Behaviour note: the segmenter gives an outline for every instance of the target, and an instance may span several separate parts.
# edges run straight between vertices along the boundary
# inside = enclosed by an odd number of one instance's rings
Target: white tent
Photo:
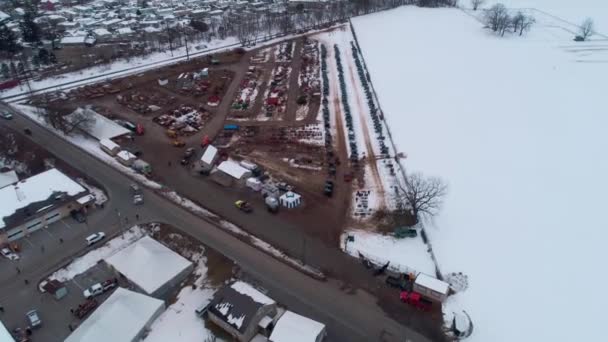
[[[85,341],[90,342],[123,341],[127,342],[134,341],[139,341],[154,320],[164,311],[165,305],[163,301],[119,287],[112,294],[109,298],[105,301],[69,336],[64,341],[69,342]]]
[[[294,208],[300,205],[301,203],[301,195],[298,194],[291,191],[289,191],[284,194],[280,196],[279,200],[281,205],[288,208]]]

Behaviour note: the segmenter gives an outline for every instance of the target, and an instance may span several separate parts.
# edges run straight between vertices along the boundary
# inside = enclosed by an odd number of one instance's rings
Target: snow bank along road
[[[328,325],[329,341],[379,341],[382,335],[385,341],[402,341],[406,338],[412,341],[428,341],[428,339],[401,325],[388,317],[376,303],[376,298],[362,294],[351,295],[343,292],[335,281],[319,282],[295,270],[252,246],[241,241],[217,227],[151,191],[144,189],[146,203],[138,208],[139,215],[147,221],[166,222],[193,236],[208,246],[217,250],[238,263],[242,269],[256,277],[273,298],[293,309]],[[81,170],[105,186],[110,199],[105,209],[107,222],[99,222],[100,227],[103,223],[110,225],[116,222],[115,208],[119,208],[124,212],[126,208],[132,208],[128,187],[132,180],[128,177],[26,118],[18,114],[12,122],[2,121],[18,130],[28,127],[32,130],[32,139],[76,168]],[[41,272],[51,271],[52,263],[41,266]],[[9,110],[8,106],[0,105],[0,110]]]

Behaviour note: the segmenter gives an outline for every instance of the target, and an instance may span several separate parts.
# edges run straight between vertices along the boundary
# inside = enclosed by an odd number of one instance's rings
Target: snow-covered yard
[[[608,77],[607,51],[593,43],[574,43],[570,31],[545,23],[553,21],[537,13],[538,23],[527,36],[498,38],[483,29],[480,23],[460,10],[404,7],[359,18],[353,20],[374,86],[399,150],[408,156],[404,163],[408,170],[442,177],[448,182],[449,192],[440,216],[426,226],[443,273],[462,272],[468,276],[469,288],[448,300],[448,308],[466,309],[476,326],[471,341],[601,341],[608,299],[596,292],[608,279],[602,268],[608,257],[604,195],[608,190],[608,160],[605,155],[608,144],[605,93],[605,81]],[[605,15],[605,3],[588,1],[597,5],[595,13]],[[553,4],[567,2],[546,0],[544,10],[551,12]],[[579,6],[579,2],[570,2],[571,6]]]
[[[417,274],[421,272],[430,275],[435,275],[435,267],[425,245],[420,236],[413,238],[408,238],[398,239],[388,235],[383,235],[362,230],[353,229],[344,234],[341,239],[341,249],[347,253],[355,257],[360,257],[360,254],[377,265],[382,265],[390,261],[389,269],[401,273],[412,273]],[[354,240],[349,242],[346,236],[351,236]]]
[[[207,271],[206,260],[202,251],[193,255],[190,259],[196,263],[194,271],[196,278],[193,285],[186,286],[178,293],[176,302],[170,305],[166,310],[159,318],[155,320],[148,335],[145,339],[146,342],[152,342],[157,341],[161,342],[174,340],[187,341],[205,341],[214,337],[210,331],[206,329],[203,319],[195,314],[195,310],[209,303],[217,289],[209,285],[206,278]]]

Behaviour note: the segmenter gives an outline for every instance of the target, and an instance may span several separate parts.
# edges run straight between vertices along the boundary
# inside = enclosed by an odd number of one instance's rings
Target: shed
[[[321,342],[324,338],[326,334],[326,329],[324,324],[318,322],[290,311],[286,311],[278,320],[271,335],[269,341],[274,342]]]
[[[212,169],[218,158],[218,151],[216,147],[212,145],[208,145],[205,150],[201,158],[201,166],[205,171],[209,171]]]
[[[123,150],[116,155],[116,159],[122,164],[126,166],[131,166],[133,163],[137,158],[135,155],[127,151]]]
[[[67,289],[63,283],[55,279],[48,281],[43,287],[43,289],[48,293],[52,295],[55,299],[59,300],[66,296],[68,292]]]
[[[101,149],[108,154],[112,156],[116,156],[121,149],[119,145],[109,139],[102,139],[99,141],[100,147]]]
[[[298,194],[291,191],[289,191],[279,197],[279,200],[282,206],[289,208],[293,208],[298,207],[301,203],[301,195]]]
[[[447,298],[449,291],[449,284],[436,278],[430,276],[423,273],[420,273],[416,278],[414,283],[413,290],[428,298],[439,302],[443,302]]]
[[[227,160],[219,164],[218,170],[228,175],[237,180],[241,180],[251,175],[251,171],[243,167],[238,163],[232,160]]]

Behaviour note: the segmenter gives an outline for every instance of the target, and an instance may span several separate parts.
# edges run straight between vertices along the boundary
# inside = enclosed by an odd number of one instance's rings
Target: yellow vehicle
[[[167,136],[170,138],[177,138],[177,134],[174,130],[170,130],[170,129],[166,131]]]
[[[241,200],[239,200],[235,202],[235,206],[240,210],[246,213],[250,213],[253,210],[251,206],[248,202]]]
[[[185,146],[185,142],[176,139],[172,141],[172,145],[175,147],[183,147]]]

